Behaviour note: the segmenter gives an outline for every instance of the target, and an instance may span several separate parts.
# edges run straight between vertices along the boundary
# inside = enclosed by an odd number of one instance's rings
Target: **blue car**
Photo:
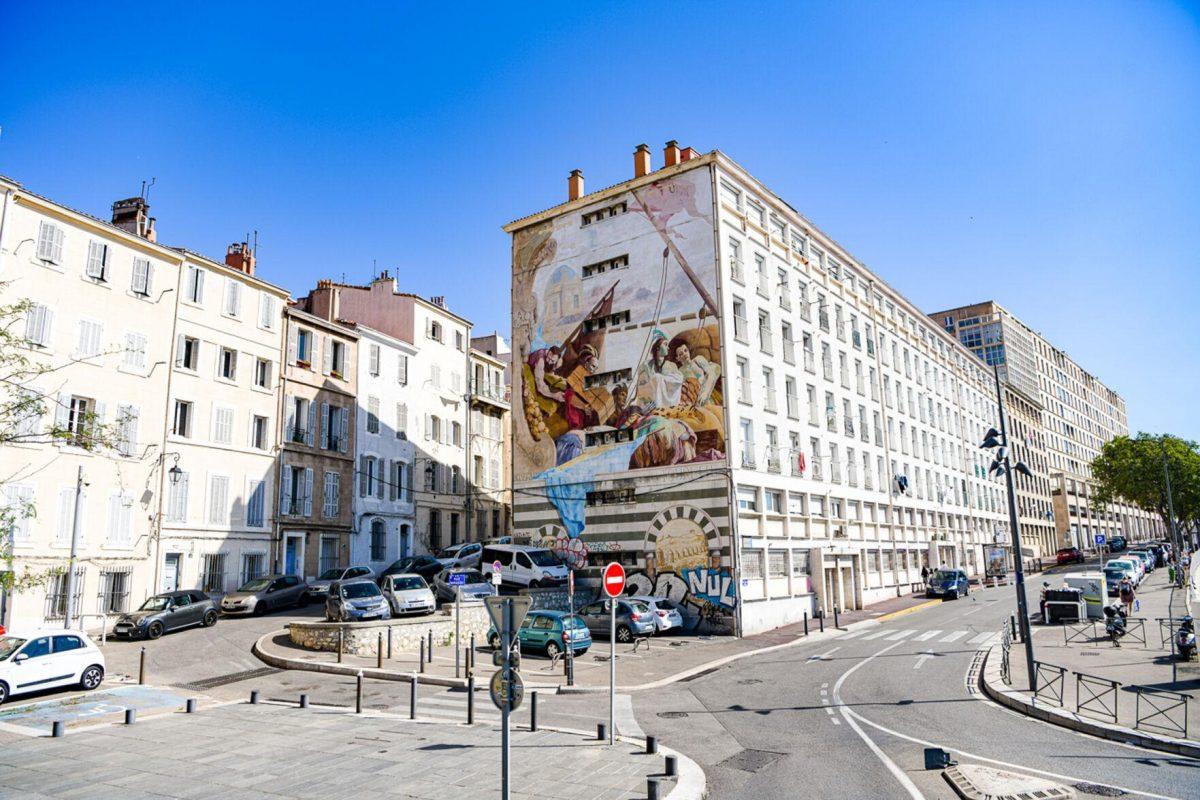
[[[537,610],[529,612],[518,630],[518,639],[522,650],[540,650],[550,657],[558,655],[566,649],[568,641],[573,647],[573,652],[577,655],[582,655],[592,644],[590,634],[582,619],[560,611]],[[500,647],[500,634],[492,627],[487,634],[487,641],[494,650]]]
[[[946,599],[956,599],[961,596],[969,595],[969,583],[966,573],[959,569],[939,569],[928,577],[926,593],[926,597],[942,597]]]

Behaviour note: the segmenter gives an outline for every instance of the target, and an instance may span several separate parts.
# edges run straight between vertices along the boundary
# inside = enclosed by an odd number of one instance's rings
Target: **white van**
[[[501,578],[504,583],[534,588],[556,585],[567,581],[568,569],[549,549],[525,545],[506,545],[485,545],[481,555],[481,571],[490,579],[494,569],[494,564],[499,562],[501,570]]]

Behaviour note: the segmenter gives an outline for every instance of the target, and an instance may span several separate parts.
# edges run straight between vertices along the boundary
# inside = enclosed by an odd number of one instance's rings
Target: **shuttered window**
[[[90,241],[89,245],[88,256],[85,270],[88,277],[99,281],[107,281],[108,255],[108,245],[102,242]]]
[[[230,521],[229,488],[229,477],[220,475],[210,476],[209,509],[208,519],[211,524],[228,525]]]
[[[39,232],[37,244],[37,256],[40,260],[54,264],[62,264],[63,230],[52,223],[41,221],[39,227]]]
[[[152,290],[153,277],[152,273],[153,269],[150,260],[143,258],[133,258],[133,269],[131,287],[132,293],[143,296],[148,296]]]
[[[30,305],[26,317],[25,338],[29,344],[41,347],[49,346],[50,341],[53,312],[48,306],[34,303]]]

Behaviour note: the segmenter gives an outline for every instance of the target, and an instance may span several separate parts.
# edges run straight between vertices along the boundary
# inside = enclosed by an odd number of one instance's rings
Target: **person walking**
[[[1126,617],[1131,616],[1133,611],[1133,606],[1135,598],[1135,591],[1131,580],[1127,577],[1123,577],[1118,585],[1119,597],[1121,604],[1125,607]]]
[[[922,578],[922,582],[927,585],[930,572],[928,565],[923,565],[921,571]]]
[[[1047,623],[1046,610],[1047,593],[1050,589],[1050,585],[1048,581],[1043,581],[1040,592],[1039,605],[1043,623]]]

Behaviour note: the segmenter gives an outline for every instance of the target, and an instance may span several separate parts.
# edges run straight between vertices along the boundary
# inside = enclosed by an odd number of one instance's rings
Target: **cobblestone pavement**
[[[73,798],[138,800],[142,798],[189,798],[255,800],[287,798],[393,797],[420,800],[470,800],[500,796],[500,735],[497,725],[468,726],[412,722],[395,715],[363,714],[320,708],[302,709],[276,704],[233,704],[202,709],[198,714],[173,713],[127,725],[98,726],[59,738],[7,737],[0,749],[0,798]],[[513,730],[511,755],[513,799],[568,798],[575,800],[622,800],[645,797],[647,777],[663,770],[664,756],[643,754],[638,746],[619,742],[611,747],[574,734],[548,731]],[[662,796],[666,796],[672,784],[664,782]]]

